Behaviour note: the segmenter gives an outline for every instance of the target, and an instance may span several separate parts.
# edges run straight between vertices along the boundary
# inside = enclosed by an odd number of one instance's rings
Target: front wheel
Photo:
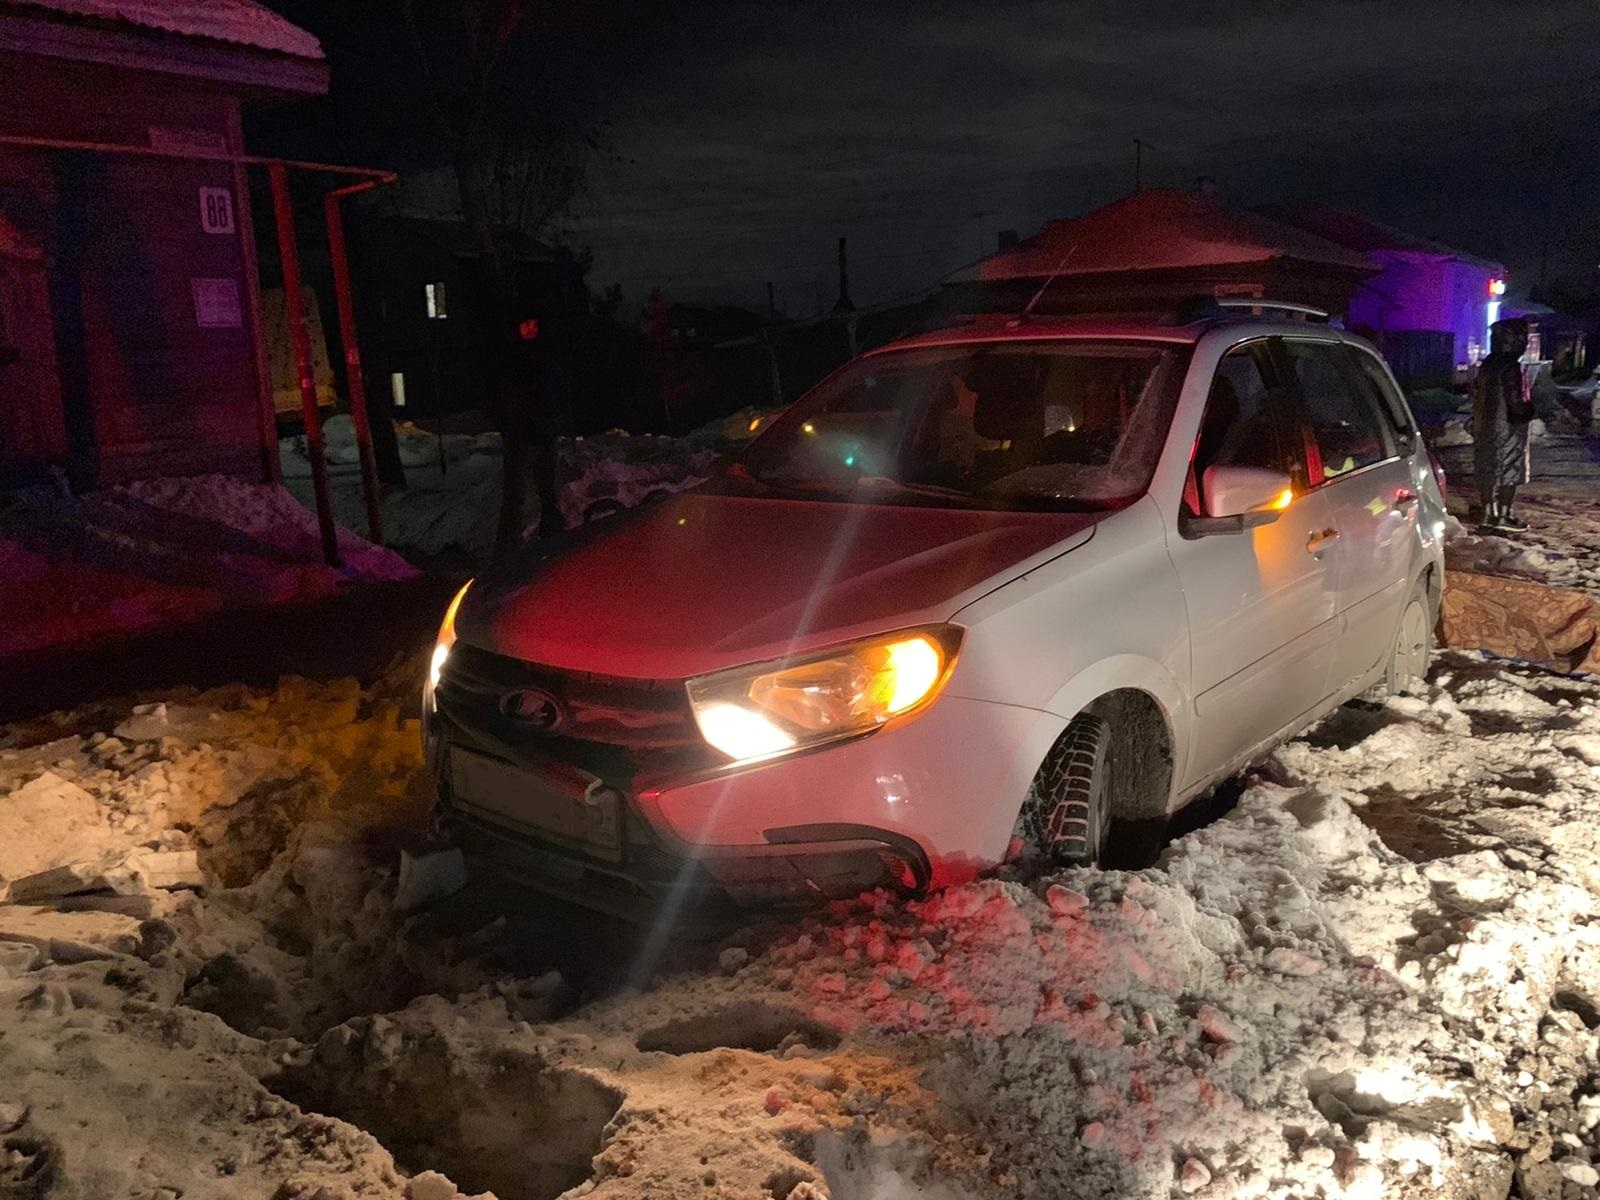
[[[1076,718],[1053,747],[1036,774],[1023,807],[1023,824],[1027,841],[1053,863],[1066,866],[1088,866],[1097,863],[1104,850],[1110,823],[1110,725],[1101,717],[1085,713]]]
[[[1386,685],[1390,695],[1399,695],[1421,684],[1426,675],[1432,652],[1432,630],[1431,609],[1426,581],[1419,581],[1403,608],[1387,671]]]

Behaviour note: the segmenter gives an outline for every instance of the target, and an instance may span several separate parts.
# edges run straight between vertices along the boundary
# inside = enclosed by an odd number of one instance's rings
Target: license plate
[[[454,749],[450,751],[451,797],[464,808],[477,811],[542,838],[569,845],[611,861],[621,861],[620,796],[594,776],[566,764],[554,763],[541,767],[524,767],[469,751]]]

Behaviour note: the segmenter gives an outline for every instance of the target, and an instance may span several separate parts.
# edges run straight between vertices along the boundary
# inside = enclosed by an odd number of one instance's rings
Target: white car
[[[970,876],[1030,849],[1064,863],[1094,863],[1125,828],[1160,819],[1375,683],[1398,689],[1425,671],[1442,583],[1443,489],[1399,388],[1370,344],[1315,320],[1257,318],[1220,309],[1188,324],[1032,319],[918,336],[855,359],[782,414],[727,473],[697,489],[533,546],[462,590],[444,619],[424,700],[427,747],[445,820],[473,858],[530,884],[629,914],[706,893],[743,902],[841,896],[886,883],[921,890]]]

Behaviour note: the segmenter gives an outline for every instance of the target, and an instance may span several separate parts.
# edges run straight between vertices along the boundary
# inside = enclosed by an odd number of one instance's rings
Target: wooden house
[[[258,479],[270,475],[276,444],[245,168],[225,158],[242,154],[241,106],[325,92],[329,75],[316,39],[251,0],[0,0],[0,256],[0,483],[26,482],[60,468],[79,489],[147,476],[225,472]]]

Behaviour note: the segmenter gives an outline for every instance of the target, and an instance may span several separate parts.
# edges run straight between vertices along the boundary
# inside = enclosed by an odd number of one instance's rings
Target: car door
[[[1188,515],[1202,514],[1204,470],[1211,465],[1255,466],[1282,471],[1295,482],[1294,497],[1275,522],[1238,533],[1199,536],[1186,532],[1182,517],[1169,533],[1170,554],[1183,588],[1190,633],[1194,729],[1184,783],[1192,786],[1233,764],[1238,757],[1292,724],[1326,695],[1336,633],[1335,577],[1327,497],[1304,486],[1310,477],[1306,438],[1291,390],[1284,386],[1280,364],[1264,338],[1232,349],[1219,362],[1196,444],[1184,504]]]
[[[1337,540],[1338,631],[1329,693],[1343,692],[1366,678],[1387,659],[1408,588],[1417,541],[1418,500],[1410,463],[1402,454],[1400,436],[1379,407],[1380,401],[1343,344],[1328,340],[1286,338],[1280,344],[1310,432],[1310,484],[1327,499]]]

